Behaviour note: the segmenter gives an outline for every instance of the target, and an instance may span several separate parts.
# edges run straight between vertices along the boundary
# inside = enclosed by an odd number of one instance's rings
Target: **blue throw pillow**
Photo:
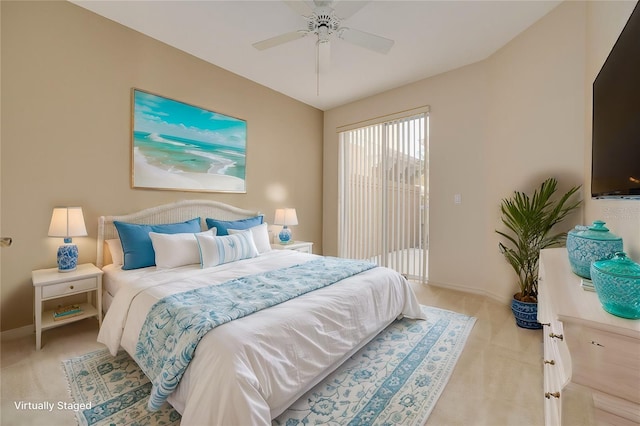
[[[248,229],[263,224],[263,216],[261,215],[255,217],[244,219],[232,221],[224,221],[210,218],[206,218],[206,223],[209,229],[216,227],[217,229],[216,235],[221,236],[225,235],[229,235],[228,231],[229,229],[240,230]]]
[[[167,234],[186,233],[197,233],[201,231],[200,218],[198,217],[185,222],[169,224],[152,225],[136,224],[114,221],[114,224],[118,232],[122,245],[124,256],[124,260],[122,269],[127,270],[136,269],[155,265],[155,254],[149,232],[163,233]]]

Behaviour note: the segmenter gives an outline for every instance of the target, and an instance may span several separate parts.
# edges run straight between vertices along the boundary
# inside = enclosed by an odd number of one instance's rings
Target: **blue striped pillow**
[[[202,268],[207,268],[239,260],[256,257],[258,253],[251,231],[244,231],[232,235],[216,236],[196,234],[200,252],[200,263]]]

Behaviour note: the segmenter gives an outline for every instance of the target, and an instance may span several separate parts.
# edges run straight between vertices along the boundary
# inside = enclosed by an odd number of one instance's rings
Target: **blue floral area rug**
[[[432,307],[422,306],[428,321],[405,319],[394,322],[334,372],[296,402],[286,411],[273,421],[273,425],[423,425],[426,421],[448,381],[477,319],[465,315]],[[106,350],[100,350],[63,362],[74,403],[91,403],[91,408],[77,413],[80,425],[180,425],[180,415],[166,403],[159,411],[151,413],[146,410],[151,384],[134,361],[123,350],[114,358]]]
[[[166,402],[161,409],[155,412],[148,411],[146,407],[151,389],[151,383],[137,364],[123,349],[114,358],[106,348],[77,357],[62,362],[67,378],[72,398],[75,403],[90,407],[81,411],[76,411],[77,422],[82,426],[96,425],[105,426],[112,426],[129,425],[133,426],[152,425],[180,425],[180,414]]]
[[[427,317],[427,321],[406,319],[394,322],[322,382],[302,397],[272,423],[276,425],[378,425],[382,426],[401,425],[422,426],[426,421],[448,381],[461,354],[476,319],[465,315],[432,307],[421,306]]]

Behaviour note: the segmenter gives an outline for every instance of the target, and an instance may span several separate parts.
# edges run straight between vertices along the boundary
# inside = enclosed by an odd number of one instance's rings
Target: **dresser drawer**
[[[53,297],[58,297],[79,292],[88,291],[88,290],[97,289],[97,279],[94,277],[67,282],[43,286],[41,287],[42,291],[42,298],[45,299]]]
[[[561,399],[563,396],[563,389],[559,382],[559,378],[557,376],[557,371],[554,365],[545,364],[543,368],[544,376],[544,400],[545,422],[545,426],[556,426],[561,424],[561,410],[562,404]]]
[[[554,377],[558,390],[563,388],[571,379],[571,356],[566,342],[564,339],[564,331],[562,322],[556,321],[550,326],[545,325],[543,328],[544,358],[544,365]]]
[[[567,342],[571,351],[573,374],[572,381],[623,399],[640,404],[640,392],[637,387],[640,382],[640,341],[620,334],[606,332],[598,329],[576,324],[565,324],[565,330],[570,337]]]

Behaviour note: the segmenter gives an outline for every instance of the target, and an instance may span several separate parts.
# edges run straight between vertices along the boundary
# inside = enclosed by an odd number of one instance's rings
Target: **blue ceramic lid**
[[[640,280],[640,265],[634,262],[632,259],[628,258],[624,252],[616,252],[613,258],[594,262],[592,266],[601,272],[611,275],[622,277],[634,278]]]
[[[592,225],[588,227],[584,226],[576,226],[573,230],[569,231],[569,234],[580,237],[588,239],[597,240],[622,240],[621,238],[610,232],[608,228],[605,226],[605,222],[599,220],[595,220]]]

